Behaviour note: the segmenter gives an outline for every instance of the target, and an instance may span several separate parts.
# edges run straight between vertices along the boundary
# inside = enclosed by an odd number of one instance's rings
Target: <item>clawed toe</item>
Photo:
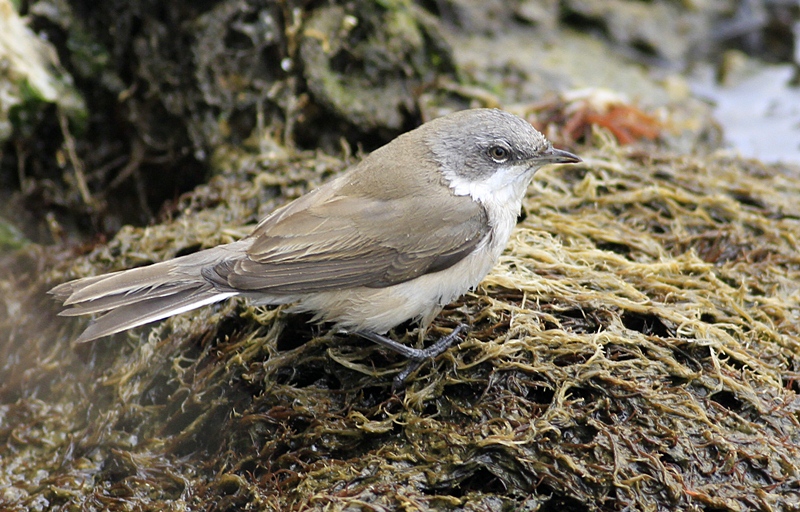
[[[462,323],[457,326],[451,333],[443,337],[429,347],[422,349],[413,348],[397,342],[386,337],[378,334],[366,331],[355,333],[365,338],[400,354],[404,356],[408,359],[408,363],[403,369],[393,380],[392,390],[395,391],[404,387],[405,382],[409,375],[415,371],[427,360],[433,359],[444,352],[452,346],[455,341],[459,339],[459,334],[466,330],[468,326]]]

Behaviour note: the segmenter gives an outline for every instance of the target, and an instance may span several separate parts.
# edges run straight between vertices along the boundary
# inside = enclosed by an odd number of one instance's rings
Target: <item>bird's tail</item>
[[[69,308],[58,314],[62,316],[75,316],[98,313],[104,313],[91,324],[76,341],[85,342],[224,300],[238,294],[234,291],[218,289],[201,275],[201,269],[217,263],[230,254],[225,245],[189,255],[143,267],[75,280],[54,287],[49,293]]]

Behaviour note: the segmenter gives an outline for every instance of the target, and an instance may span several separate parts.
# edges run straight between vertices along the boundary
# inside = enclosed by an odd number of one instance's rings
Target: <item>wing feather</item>
[[[470,253],[488,233],[489,227],[485,209],[469,197],[454,196],[445,187],[440,197],[368,198],[350,194],[334,195],[328,200],[289,212],[280,212],[260,225],[254,234],[245,258],[221,262],[203,270],[203,276],[222,290],[227,289],[281,295],[291,295],[357,287],[386,287],[449,268]],[[437,201],[435,208],[431,208],[431,201]]]

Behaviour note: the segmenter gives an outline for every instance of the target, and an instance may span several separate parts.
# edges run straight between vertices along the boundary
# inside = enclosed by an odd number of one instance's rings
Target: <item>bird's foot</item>
[[[356,334],[402,355],[408,359],[408,362],[404,368],[393,380],[393,392],[403,387],[408,376],[415,371],[426,361],[434,358],[447,350],[458,338],[459,334],[468,328],[468,325],[461,323],[451,333],[441,338],[429,347],[422,349],[413,348],[381,335],[367,331],[356,332]]]

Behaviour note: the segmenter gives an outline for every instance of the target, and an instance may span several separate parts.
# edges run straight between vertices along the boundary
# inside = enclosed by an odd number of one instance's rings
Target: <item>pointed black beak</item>
[[[560,149],[550,148],[539,155],[536,160],[542,164],[560,163],[561,164],[582,162],[581,158],[569,152]]]

